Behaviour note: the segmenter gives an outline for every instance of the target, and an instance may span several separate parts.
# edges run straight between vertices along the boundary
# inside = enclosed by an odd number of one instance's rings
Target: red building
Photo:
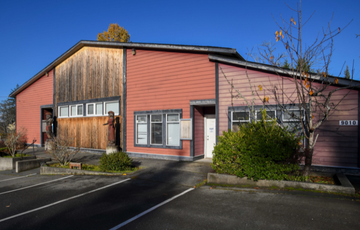
[[[74,138],[74,144],[86,149],[105,150],[107,137],[106,128],[101,125],[106,122],[108,109],[116,110],[117,124],[117,144],[131,156],[135,156],[179,160],[192,160],[205,157],[212,157],[212,150],[218,136],[242,122],[250,122],[245,100],[231,96],[231,87],[224,76],[232,80],[235,87],[240,90],[245,97],[251,100],[252,96],[249,83],[270,88],[280,84],[286,94],[293,95],[295,85],[286,74],[279,75],[278,69],[257,63],[246,62],[234,49],[229,48],[159,44],[80,41],[10,95],[16,97],[17,109],[17,128],[26,127],[29,143],[34,137],[39,145],[43,145],[45,140],[43,135],[41,122],[45,112],[52,112],[56,122],[55,128],[57,135],[65,135]],[[333,97],[334,103],[341,101],[337,110],[319,129],[313,164],[331,166],[360,167],[359,146],[359,126],[339,126],[339,120],[358,120],[359,114],[357,109],[359,105],[359,82],[352,82],[354,88],[340,91]],[[296,122],[287,120],[285,115],[277,108],[274,98],[270,97],[266,108],[282,122],[296,126]],[[263,103],[259,99],[256,103],[256,110],[263,108]],[[348,85],[349,81],[342,78],[338,85]],[[296,110],[290,99],[288,105],[290,109]],[[238,115],[246,118],[238,120]],[[346,94],[345,100],[340,99]]]

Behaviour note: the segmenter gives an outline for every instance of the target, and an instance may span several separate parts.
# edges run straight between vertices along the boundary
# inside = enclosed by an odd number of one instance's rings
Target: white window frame
[[[162,146],[163,144],[163,139],[161,144],[153,144],[152,141],[152,129],[151,131],[152,126],[151,125],[154,123],[154,124],[159,123],[161,123],[163,127],[164,123],[163,125],[163,114],[150,114],[150,130],[149,129],[150,135],[150,145],[157,145]],[[160,115],[161,119],[161,121],[160,122],[153,122],[151,118],[153,118],[151,117],[155,115]]]
[[[148,131],[147,119],[148,121],[147,116],[147,114],[139,114],[135,116],[136,127],[135,130],[135,143],[138,145],[147,145],[147,141],[146,139],[146,144],[139,144],[137,141],[138,137],[137,133],[138,135],[138,128],[137,124],[146,124],[146,129],[147,137],[149,132]],[[145,122],[139,122],[137,118],[139,117],[137,116],[145,116]]]
[[[69,117],[69,113],[70,115],[69,110],[69,106],[58,106],[58,114],[59,116],[57,117],[62,118]],[[61,108],[62,108],[66,107],[68,108],[68,115],[66,116],[60,116],[61,114],[61,110],[60,112]]]
[[[83,117],[84,115],[84,108],[83,104],[77,104],[75,105],[69,105],[69,117]],[[82,114],[80,115],[78,115],[78,107],[81,106],[82,106]],[[76,114],[75,116],[73,115],[72,114],[72,107],[75,107],[76,109]]]
[[[87,103],[86,106],[86,116],[90,117],[95,116],[104,116],[104,103],[102,102],[95,102],[93,103]],[[102,110],[101,114],[96,114],[96,110],[97,110],[96,106],[97,104],[101,104],[102,106]],[[94,114],[88,114],[88,110],[89,112],[88,107],[89,105],[93,105],[94,107]]]
[[[233,132],[233,124],[234,122],[245,123],[249,123],[251,120],[250,111],[231,111],[231,129]],[[249,115],[249,119],[247,120],[233,120],[233,113],[236,112],[247,112]]]
[[[258,112],[261,112],[261,110],[255,110],[255,113],[256,121],[259,121],[261,118],[259,120],[257,116]],[[276,118],[277,112],[276,110],[265,110],[268,112],[275,112],[274,116],[275,114],[275,118]],[[271,119],[266,119],[266,121],[268,121],[274,118],[269,118]]]
[[[181,131],[180,122],[180,114],[178,113],[166,113],[166,123],[165,121],[166,129],[165,137],[166,139],[166,146],[180,146],[181,140],[180,135]],[[175,124],[177,123],[179,126],[179,144],[177,145],[169,145],[168,142],[168,127],[167,125],[168,123]],[[168,121],[167,119],[168,115],[178,115],[178,121]]]
[[[114,115],[119,115],[120,113],[121,106],[120,105],[119,101],[106,101],[104,102],[103,103],[103,114],[106,115],[107,115],[106,110],[106,104],[109,103],[117,103],[119,107],[118,109],[118,113],[114,113]]]

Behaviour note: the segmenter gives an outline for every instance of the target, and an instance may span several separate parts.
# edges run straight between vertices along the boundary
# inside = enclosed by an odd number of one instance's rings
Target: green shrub
[[[125,152],[117,152],[108,155],[104,153],[102,157],[100,159],[100,169],[103,171],[121,171],[130,170],[132,165],[132,161],[129,157]]]
[[[254,179],[256,181],[260,179],[277,180],[304,180],[306,179],[298,174],[300,168],[298,164],[300,159],[298,153],[299,143],[299,139],[293,134],[279,126],[275,120],[265,121],[266,111],[262,111],[263,117],[262,121],[248,123],[240,126],[238,132],[233,132],[230,130],[227,132],[223,132],[223,136],[219,136],[218,143],[215,147],[212,167],[217,173],[221,173],[235,175],[239,177],[246,177]]]

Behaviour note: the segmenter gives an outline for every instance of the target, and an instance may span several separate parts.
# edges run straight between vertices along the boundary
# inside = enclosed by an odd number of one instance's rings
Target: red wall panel
[[[331,103],[336,104],[346,95],[335,111],[332,111],[330,116],[320,127],[315,133],[315,135],[319,134],[317,142],[315,146],[313,160],[313,165],[343,166],[348,167],[357,167],[358,151],[358,126],[339,126],[339,120],[358,120],[358,91],[345,89],[335,92],[331,98]],[[228,130],[228,107],[232,106],[246,106],[245,100],[239,97],[231,99],[231,88],[222,72],[224,73],[229,81],[233,81],[235,88],[239,90],[244,97],[251,103],[253,97],[249,83],[249,79],[254,90],[256,90],[261,84],[263,89],[260,93],[260,97],[269,96],[269,105],[276,104],[273,92],[274,88],[281,89],[281,85],[284,85],[284,91],[288,98],[285,95],[284,100],[285,104],[289,103],[294,100],[296,93],[295,85],[292,79],[268,73],[223,64],[219,64],[219,135]],[[256,94],[255,99],[255,105],[262,105],[261,99]],[[329,86],[327,92],[338,87],[335,86]],[[233,96],[237,94],[233,89]],[[318,117],[315,115],[315,119]]]
[[[179,109],[183,109],[183,118],[190,118],[190,100],[196,100],[215,99],[215,64],[209,61],[207,54],[203,54],[172,52],[144,50],[136,49],[136,55],[132,55],[132,51],[128,49],[127,54],[127,117],[126,121],[127,125],[127,151],[131,152],[161,154],[167,155],[190,156],[190,141],[183,141],[183,149],[172,149],[154,148],[134,147],[134,111],[158,110]]]
[[[36,144],[40,144],[40,139],[41,135],[40,128],[40,120],[41,116],[40,111],[40,105],[46,105],[53,104],[53,69],[48,74],[48,76],[44,75],[24,90],[19,93],[16,97],[16,126],[18,131],[23,126],[27,131],[27,142],[31,143],[34,138],[36,139]]]
[[[204,108],[202,107],[194,106],[194,154],[195,156],[204,155],[204,111],[203,113]]]

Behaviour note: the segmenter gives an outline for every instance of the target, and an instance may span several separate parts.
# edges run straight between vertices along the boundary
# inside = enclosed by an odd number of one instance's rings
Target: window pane
[[[180,124],[178,123],[168,123],[167,126],[167,145],[175,146],[179,146],[180,144]]]
[[[71,106],[71,116],[76,116],[76,106]]]
[[[119,103],[117,102],[106,102],[105,105],[105,114],[108,114],[109,111],[113,111],[115,114],[119,114]]]
[[[147,144],[147,125],[146,123],[140,124],[142,123],[138,124],[137,125],[137,144]]]
[[[249,120],[249,112],[233,112],[233,120]]]
[[[167,121],[179,121],[179,115],[177,114],[168,114],[167,117]]]
[[[146,122],[146,115],[140,115],[142,116],[137,116],[137,122],[142,122],[140,123],[145,122]]]
[[[101,103],[97,103],[96,106],[96,114],[98,115],[102,115],[103,113],[102,112],[103,104]]]
[[[93,115],[94,113],[94,105],[93,104],[89,104],[88,107],[88,111],[87,111],[89,115]]]
[[[283,126],[289,131],[293,133],[298,137],[303,135],[302,125],[301,122],[283,122]]]
[[[266,120],[274,119],[275,117],[275,111],[266,111],[266,115],[267,114],[265,121]],[[258,111],[257,114],[257,120],[261,120],[262,118],[262,116],[261,111]]]
[[[60,117],[67,116],[68,116],[68,107],[60,107]]]
[[[162,144],[162,123],[154,123],[152,124],[151,125],[151,144]]]
[[[284,111],[283,114],[284,120],[300,120],[300,111],[298,110],[290,110],[288,111]]]
[[[83,115],[83,107],[84,106],[81,105],[77,106],[77,115]]]
[[[162,115],[151,115],[151,122],[161,122],[162,120]]]

